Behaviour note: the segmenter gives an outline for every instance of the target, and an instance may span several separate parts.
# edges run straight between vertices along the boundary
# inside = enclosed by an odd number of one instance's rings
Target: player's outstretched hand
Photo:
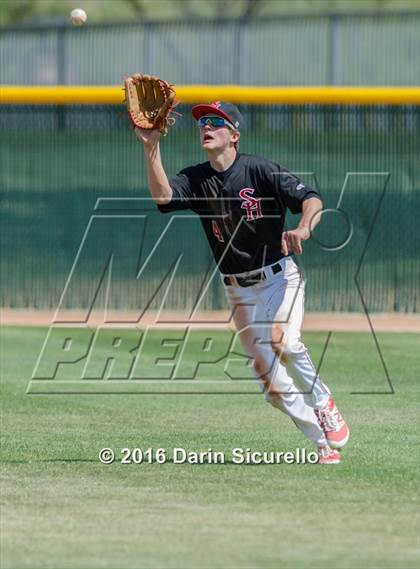
[[[134,131],[138,141],[141,142],[146,146],[151,147],[157,145],[161,135],[160,131],[155,129],[152,130],[139,128],[140,127],[135,127]]]
[[[310,238],[310,230],[304,227],[302,228],[297,228],[293,230],[287,231],[282,234],[281,246],[281,250],[284,255],[296,254],[301,255],[303,250],[302,247],[302,241],[306,240]]]

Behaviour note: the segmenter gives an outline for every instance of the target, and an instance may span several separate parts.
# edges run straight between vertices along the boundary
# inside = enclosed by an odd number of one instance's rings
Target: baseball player
[[[337,464],[341,460],[339,450],[348,442],[349,430],[326,385],[320,378],[305,346],[301,340],[301,328],[303,319],[305,282],[291,255],[302,254],[302,243],[310,237],[311,231],[319,220],[322,203],[318,193],[285,168],[263,158],[239,153],[238,149],[243,118],[235,105],[224,101],[192,107],[192,115],[197,122],[201,146],[208,156],[208,161],[184,169],[169,181],[162,164],[159,143],[160,131],[135,128],[136,137],[144,144],[150,192],[161,213],[188,208],[200,215],[202,224],[219,269],[228,300],[232,308],[233,318],[246,353],[252,359],[254,371],[267,401],[288,415],[296,425],[317,446],[320,464]],[[287,207],[294,214],[302,214],[296,230],[284,231],[284,221]]]

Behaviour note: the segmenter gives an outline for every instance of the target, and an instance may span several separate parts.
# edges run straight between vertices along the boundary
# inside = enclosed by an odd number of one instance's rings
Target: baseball
[[[70,19],[73,25],[79,26],[83,25],[86,21],[87,20],[87,16],[86,12],[82,9],[78,8],[73,10],[72,11],[70,15]]]

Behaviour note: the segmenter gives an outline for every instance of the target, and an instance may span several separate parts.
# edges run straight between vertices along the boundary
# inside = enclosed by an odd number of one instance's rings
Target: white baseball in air
[[[77,9],[72,10],[70,15],[70,19],[73,25],[79,26],[83,25],[86,21],[87,20],[87,16],[86,12],[82,9],[81,8],[77,8]]]

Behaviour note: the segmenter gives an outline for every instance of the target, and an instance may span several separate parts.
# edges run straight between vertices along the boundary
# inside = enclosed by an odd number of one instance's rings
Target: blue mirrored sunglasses
[[[234,129],[233,125],[229,122],[223,118],[218,116],[203,116],[205,117],[200,117],[197,122],[199,128],[201,128],[207,125],[214,127],[220,127],[227,126],[232,129]]]

